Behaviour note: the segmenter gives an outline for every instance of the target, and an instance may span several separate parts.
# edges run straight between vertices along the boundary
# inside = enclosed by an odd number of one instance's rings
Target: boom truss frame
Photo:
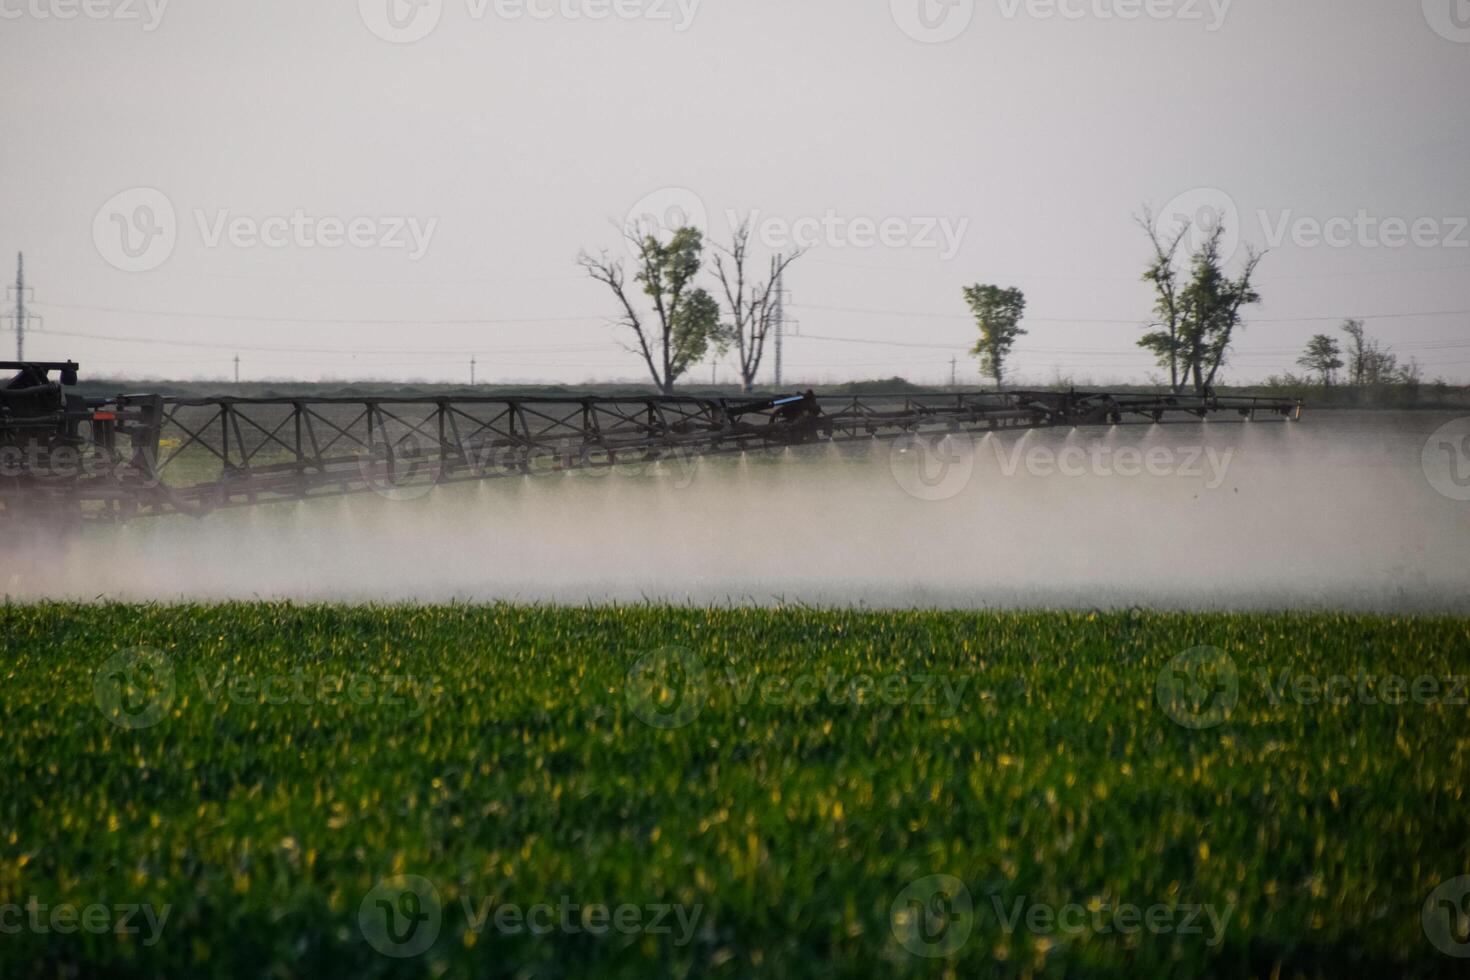
[[[375,491],[392,496],[443,483],[561,472],[667,458],[751,452],[815,443],[1094,425],[1153,424],[1231,415],[1246,419],[1299,417],[1302,403],[1288,399],[1084,392],[1076,390],[820,397],[809,393],[776,398],[628,397],[438,397],[200,398],[130,395],[87,401],[84,412],[69,411],[67,424],[86,438],[77,452],[76,478],[20,481],[30,495],[76,509],[83,519],[111,521],[174,513],[201,515],[220,508]],[[0,513],[16,510],[17,488],[0,485]]]

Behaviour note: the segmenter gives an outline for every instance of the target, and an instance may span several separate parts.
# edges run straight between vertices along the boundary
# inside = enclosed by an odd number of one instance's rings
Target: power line
[[[1451,265],[1409,267],[1397,269],[1320,273],[1309,273],[1257,276],[1259,282],[1363,277],[1444,272],[1470,273],[1470,265],[1455,264]],[[1140,276],[1123,274],[1105,275],[1074,275],[995,272],[992,277],[997,280],[1086,282],[1108,282],[1138,284],[1142,281]],[[887,272],[917,274],[929,274],[934,270],[900,266],[857,263],[837,261],[830,258],[813,256],[808,261],[820,264],[866,272]]]
[[[471,353],[479,348],[437,348],[423,347],[401,348],[344,348],[261,345],[245,345],[200,341],[127,337],[71,331],[51,331],[51,335],[120,343],[153,344],[223,350],[238,350],[280,353],[309,353],[332,355],[373,355],[402,356],[418,354],[434,354]],[[615,344],[597,344],[499,348],[503,351],[519,353],[555,355],[567,352],[610,351],[617,348]]]
[[[615,318],[605,315],[586,315],[508,318],[425,318],[401,319],[288,317],[216,313],[198,313],[70,304],[45,303],[48,308],[156,317],[295,324],[411,326],[416,325],[506,325],[543,323],[607,322]],[[1465,315],[1470,314],[1470,309],[1449,310],[1271,318],[1267,317],[1250,317],[1247,323],[1298,323],[1340,321],[1352,318],[1373,320]],[[790,303],[797,308],[854,315],[879,316],[919,319],[940,319],[970,322],[970,314],[885,310],[879,309]],[[1146,322],[1148,318],[1115,319],[1082,317],[1048,317],[1026,316],[1030,323],[1091,324],[1137,326]]]
[[[1357,313],[1349,315],[1276,318],[1247,318],[1246,323],[1297,323],[1335,321],[1350,319],[1376,320],[1458,315],[1470,315],[1470,309],[1391,313]],[[973,318],[969,315],[958,313],[952,314],[915,311],[900,311],[801,304],[792,304],[805,309],[848,314],[925,319],[944,319],[970,322]],[[1028,315],[1025,319],[1029,323],[1093,324],[1137,326],[1147,322],[1147,318],[1122,319],[1037,317]]]
[[[420,325],[507,325],[541,323],[608,321],[613,318],[604,315],[501,318],[430,319],[426,318],[402,319],[290,317],[164,311],[72,304],[46,303],[47,308],[167,318],[294,324],[415,326]]]

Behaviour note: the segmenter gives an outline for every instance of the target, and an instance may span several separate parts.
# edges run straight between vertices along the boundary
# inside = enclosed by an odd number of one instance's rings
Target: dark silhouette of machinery
[[[0,391],[0,518],[109,521],[171,513],[202,515],[217,508],[363,492],[406,493],[440,483],[559,472],[684,456],[727,454],[813,444],[953,433],[1194,420],[1222,412],[1248,418],[1297,418],[1302,403],[1288,399],[1058,391],[1008,391],[959,394],[819,396],[812,392],[772,398],[718,398],[669,396],[567,397],[466,396],[422,397],[175,397],[149,393],[85,399],[65,391],[77,382],[78,365],[72,362],[0,362],[0,370],[18,372]]]

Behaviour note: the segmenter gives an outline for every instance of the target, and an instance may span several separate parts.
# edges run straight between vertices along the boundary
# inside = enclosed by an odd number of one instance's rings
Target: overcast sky
[[[238,352],[243,377],[467,379],[472,354],[482,380],[594,381],[642,377],[608,325],[611,298],[574,265],[579,249],[619,248],[616,225],[633,215],[690,215],[723,241],[729,212],[757,210],[763,252],[796,237],[814,246],[788,277],[798,331],[786,346],[787,379],[834,380],[899,374],[922,381],[977,377],[962,286],[979,281],[1022,287],[1030,310],[1014,369],[1025,380],[1143,381],[1156,368],[1135,344],[1152,302],[1138,276],[1149,253],[1132,216],[1146,203],[1167,215],[1224,213],[1233,239],[1271,249],[1229,376],[1238,382],[1289,369],[1305,340],[1352,314],[1432,377],[1470,381],[1470,0],[483,0],[250,0],[0,0],[0,67],[9,94],[0,164],[0,264],[8,281],[22,248],[41,330],[28,335],[29,356],[80,359],[87,374],[226,378]]]

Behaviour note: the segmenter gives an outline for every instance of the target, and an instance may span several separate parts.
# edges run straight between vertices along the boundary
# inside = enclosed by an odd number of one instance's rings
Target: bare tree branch
[[[622,325],[633,330],[638,344],[638,350],[645,362],[656,385],[664,386],[655,367],[648,339],[641,320],[625,291],[625,275],[621,261],[610,259],[606,251],[602,251],[596,259],[584,250],[578,257],[578,264],[595,280],[601,282],[609,287],[619,302],[623,311],[619,319]]]
[[[730,247],[715,245],[715,270],[723,292],[730,321],[722,330],[722,340],[734,344],[738,354],[743,389],[748,391],[754,386],[763,358],[767,339],[774,325],[775,296],[785,270],[806,252],[804,248],[772,257],[767,278],[763,281],[751,281],[747,272],[751,229],[748,217],[733,232]]]

